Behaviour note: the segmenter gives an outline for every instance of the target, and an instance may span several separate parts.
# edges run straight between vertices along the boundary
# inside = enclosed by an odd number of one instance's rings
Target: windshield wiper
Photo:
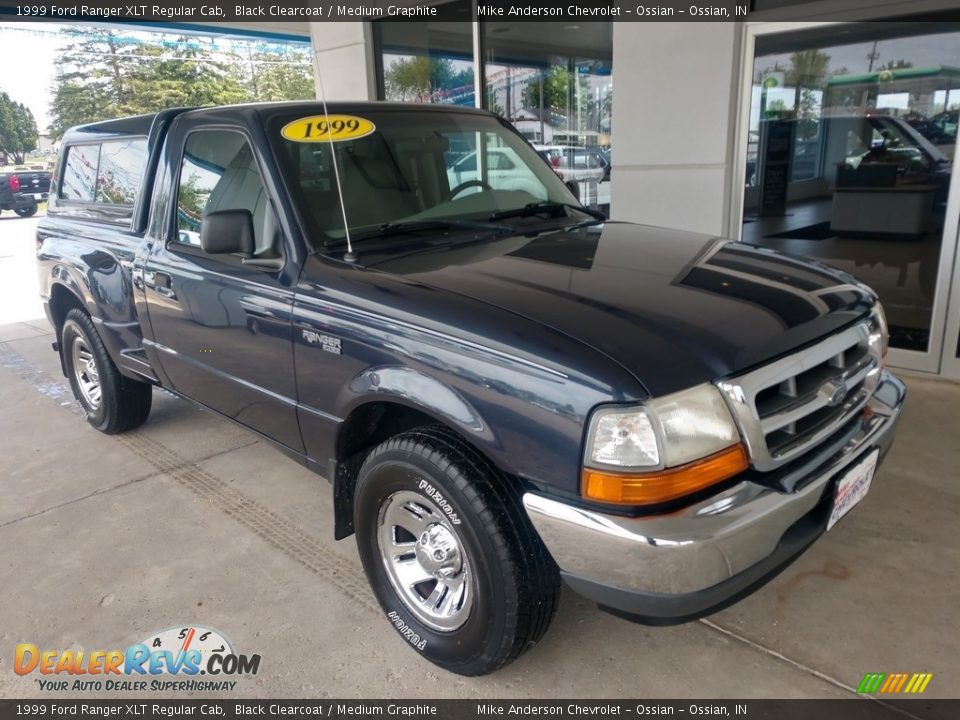
[[[600,221],[606,221],[607,217],[602,212],[585,207],[569,203],[549,201],[530,203],[520,208],[506,210],[495,212],[489,216],[488,220],[495,221],[517,217],[526,217],[546,213],[552,214],[568,208],[584,213]]]
[[[380,225],[378,229],[354,236],[354,240],[365,240],[405,234],[413,234],[440,230],[472,231],[495,232],[500,233],[513,231],[509,226],[490,223],[453,220],[423,220],[421,221],[414,221],[387,223]]]

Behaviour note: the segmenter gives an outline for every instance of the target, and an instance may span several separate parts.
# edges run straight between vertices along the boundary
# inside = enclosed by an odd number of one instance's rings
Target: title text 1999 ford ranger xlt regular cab
[[[129,430],[148,419],[153,385],[167,388],[249,428],[332,481],[337,539],[354,533],[368,579],[389,621],[419,653],[452,672],[477,675],[501,667],[540,639],[554,614],[562,576],[575,591],[619,614],[661,624],[695,618],[728,604],[771,577],[861,499],[891,442],[905,387],[884,370],[887,336],[883,312],[870,288],[831,268],[723,239],[605,220],[580,207],[558,176],[510,125],[480,110],[376,104],[286,104],[171,111],[77,128],[64,137],[47,216],[39,225],[41,287],[65,373],[92,426],[109,434]],[[502,149],[522,165],[508,175],[491,171],[488,160]],[[469,179],[450,171],[468,152],[480,159]]]

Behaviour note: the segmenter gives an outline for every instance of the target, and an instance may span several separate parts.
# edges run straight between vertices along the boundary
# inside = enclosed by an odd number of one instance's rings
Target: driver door
[[[300,267],[291,248],[287,245],[254,146],[241,128],[194,126],[197,120],[186,120],[172,128],[167,151],[175,179],[170,216],[163,237],[156,238],[145,264],[144,281],[148,312],[153,334],[152,352],[173,389],[300,453],[303,449],[296,414],[296,388],[293,362],[291,317],[294,284]],[[215,210],[248,209],[254,220],[256,246],[254,258],[271,261],[254,266],[238,255],[204,253],[199,241],[205,215]]]

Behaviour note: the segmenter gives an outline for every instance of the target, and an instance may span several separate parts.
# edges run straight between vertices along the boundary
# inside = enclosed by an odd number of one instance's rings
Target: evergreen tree
[[[15,102],[4,92],[0,92],[0,153],[9,156],[16,165],[25,162],[25,154],[37,148],[38,136],[37,127],[33,114],[25,105]]]
[[[132,43],[119,29],[77,28],[70,32],[70,41],[62,50],[56,73],[51,108],[51,134],[58,139],[71,126],[119,117],[154,112],[172,107],[221,105],[258,100],[307,99],[313,97],[312,67],[308,51],[290,48],[272,52],[265,47],[252,49],[243,58],[232,44],[225,50],[215,39],[195,36],[171,37]]]

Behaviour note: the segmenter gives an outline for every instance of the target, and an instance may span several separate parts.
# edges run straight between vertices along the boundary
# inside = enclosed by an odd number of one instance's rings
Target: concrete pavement
[[[124,648],[165,628],[200,624],[222,631],[240,652],[263,656],[259,675],[241,679],[229,696],[250,697],[850,697],[865,672],[934,672],[926,697],[960,696],[960,658],[957,654],[960,548],[955,537],[960,518],[960,385],[908,378],[911,393],[897,442],[863,503],[774,582],[735,606],[704,621],[668,628],[643,627],[610,617],[565,589],[560,611],[543,642],[511,666],[491,676],[471,679],[450,675],[421,660],[387,622],[367,586],[352,539],[334,543],[329,485],[242,429],[158,390],[149,423],[136,432],[111,438],[98,433],[81,421],[51,345],[52,333],[23,293],[31,289],[21,275],[31,252],[30,221],[0,218],[0,256],[9,250],[14,257],[0,259],[0,310],[16,316],[0,325],[0,559],[0,698],[42,696],[34,676],[18,677],[11,669],[15,644],[28,641],[42,648],[101,650]],[[102,692],[77,695],[124,697]]]

